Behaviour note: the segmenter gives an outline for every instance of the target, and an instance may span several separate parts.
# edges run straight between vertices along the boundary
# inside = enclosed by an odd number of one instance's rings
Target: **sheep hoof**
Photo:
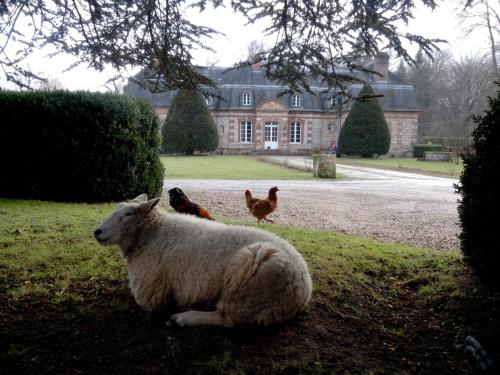
[[[186,326],[211,325],[220,326],[228,326],[223,320],[219,312],[217,311],[208,312],[191,310],[184,312],[175,314],[171,316],[167,323],[168,326],[176,325],[181,327]]]
[[[171,317],[166,323],[167,326],[173,326],[177,325],[176,321]]]
[[[189,319],[186,319],[182,312],[177,314],[173,314],[169,319],[166,324],[168,326],[181,326],[179,327],[190,325]]]

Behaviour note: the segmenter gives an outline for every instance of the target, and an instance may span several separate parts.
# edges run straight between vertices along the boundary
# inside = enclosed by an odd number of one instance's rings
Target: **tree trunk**
[[[493,66],[495,74],[496,76],[499,72],[498,69],[498,65],[496,57],[496,47],[494,37],[493,35],[491,22],[490,17],[490,9],[488,1],[485,2],[486,8],[486,18],[488,31],[489,35]]]

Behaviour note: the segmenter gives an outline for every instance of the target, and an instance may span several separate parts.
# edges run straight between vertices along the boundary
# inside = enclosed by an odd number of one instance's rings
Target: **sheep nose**
[[[97,236],[99,235],[103,233],[104,232],[100,229],[96,229],[94,232],[94,236],[98,237]]]

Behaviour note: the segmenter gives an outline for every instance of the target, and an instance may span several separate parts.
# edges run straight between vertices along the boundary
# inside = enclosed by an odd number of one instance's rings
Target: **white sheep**
[[[175,314],[170,317],[169,324],[175,323],[181,326],[190,325],[212,325],[228,327],[245,324],[255,324],[266,326],[287,320],[306,307],[311,297],[312,281],[305,261],[292,245],[276,236],[257,229],[213,222],[182,214],[167,214],[156,208],[159,198],[150,200],[143,194],[129,202],[120,203],[116,211],[95,230],[94,234],[98,242],[103,245],[118,244],[126,260],[131,291],[137,303],[148,311],[174,306],[178,308],[199,308]]]

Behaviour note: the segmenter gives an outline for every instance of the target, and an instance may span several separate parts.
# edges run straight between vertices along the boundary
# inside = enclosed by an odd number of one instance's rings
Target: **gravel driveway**
[[[279,186],[280,207],[269,217],[278,223],[310,228],[337,231],[387,241],[437,249],[457,249],[459,245],[457,235],[459,231],[457,209],[457,196],[454,192],[453,184],[456,180],[437,177],[360,167],[338,166],[338,170],[345,178],[341,180],[166,180],[163,187],[167,190],[175,186],[181,187],[190,198],[204,206],[212,213],[230,218],[253,221],[245,206],[244,191],[249,188],[255,196],[264,197],[271,186]],[[296,157],[297,164],[304,165],[304,158]],[[293,163],[291,157],[287,157],[287,164]]]

